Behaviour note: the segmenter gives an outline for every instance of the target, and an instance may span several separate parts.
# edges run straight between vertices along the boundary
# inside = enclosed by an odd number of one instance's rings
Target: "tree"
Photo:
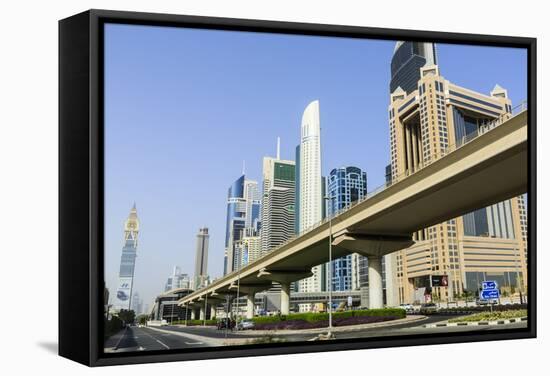
[[[134,322],[135,320],[135,312],[132,310],[127,310],[121,309],[118,314],[118,317],[127,324],[130,324]]]
[[[146,324],[148,317],[148,315],[144,314],[137,316],[136,320],[139,324],[144,325]]]

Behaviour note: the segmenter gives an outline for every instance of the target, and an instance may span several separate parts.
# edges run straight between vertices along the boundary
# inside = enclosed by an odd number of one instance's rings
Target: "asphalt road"
[[[129,327],[108,339],[105,345],[105,352],[119,352],[157,350],[180,349],[203,347],[233,345],[243,344],[251,339],[265,337],[264,335],[256,334],[252,331],[241,332],[237,334],[231,332],[210,327],[197,327],[164,326],[160,328],[149,328]],[[489,326],[465,326],[424,328],[425,324],[433,323],[447,320],[450,316],[433,315],[422,320],[385,327],[361,329],[343,332],[335,332],[335,339],[365,338],[410,335],[420,334],[427,335],[434,333],[480,331],[524,328],[528,326],[526,322],[505,325]],[[313,340],[316,334],[309,333],[300,333],[298,334],[274,334],[274,336],[286,342]]]
[[[105,344],[105,352],[120,352],[176,349],[211,346],[212,345],[193,336],[186,336],[181,333],[171,333],[148,328],[132,327],[128,327],[120,332],[108,339]]]

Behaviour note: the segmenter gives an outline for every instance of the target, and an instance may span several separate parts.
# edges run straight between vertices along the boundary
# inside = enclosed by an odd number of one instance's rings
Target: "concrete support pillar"
[[[288,315],[289,313],[290,301],[290,283],[281,283],[281,315]]]
[[[368,272],[369,294],[369,309],[383,308],[383,295],[382,272],[382,258],[379,256],[368,256]]]
[[[210,319],[213,319],[216,315],[216,308],[215,304],[214,304],[210,306],[211,311],[210,312]]]
[[[196,319],[195,310],[194,308],[191,308],[190,313],[190,318],[191,320],[195,320]]]
[[[247,302],[246,317],[248,319],[250,319],[254,317],[255,298],[255,294],[253,293],[249,293],[246,298]]]
[[[200,307],[199,316],[199,320],[204,320],[205,318],[205,310],[204,306],[202,306]],[[370,269],[369,270],[370,272]]]

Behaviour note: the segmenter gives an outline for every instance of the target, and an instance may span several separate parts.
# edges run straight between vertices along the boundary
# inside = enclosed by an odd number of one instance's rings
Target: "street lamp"
[[[187,320],[188,314],[188,304],[190,303],[186,302],[185,313],[185,327],[187,327],[187,322],[188,318]]]
[[[331,207],[329,218],[329,264],[328,262],[329,268],[328,272],[329,286],[329,320],[328,335],[327,333],[328,338],[333,338],[332,329],[332,304],[333,306],[332,299],[332,239],[332,218],[333,214],[332,205],[332,201],[336,196],[324,196],[324,200],[328,202]]]

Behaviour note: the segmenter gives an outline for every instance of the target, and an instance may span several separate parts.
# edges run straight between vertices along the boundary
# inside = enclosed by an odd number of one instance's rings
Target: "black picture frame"
[[[98,10],[90,10],[59,21],[59,355],[89,366],[172,361],[328,351],[516,339],[536,337],[536,113],[536,38],[469,34],[286,22]],[[528,129],[529,151],[528,219],[529,223],[528,242],[529,249],[528,268],[528,301],[529,319],[527,329],[492,332],[446,333],[441,335],[394,337],[348,340],[286,343],[263,345],[246,345],[224,348],[203,349],[184,352],[180,350],[152,351],[145,353],[103,354],[103,209],[103,63],[103,26],[105,22],[226,30],[393,40],[430,41],[437,43],[453,43],[508,47],[519,47],[527,49],[528,67]]]

